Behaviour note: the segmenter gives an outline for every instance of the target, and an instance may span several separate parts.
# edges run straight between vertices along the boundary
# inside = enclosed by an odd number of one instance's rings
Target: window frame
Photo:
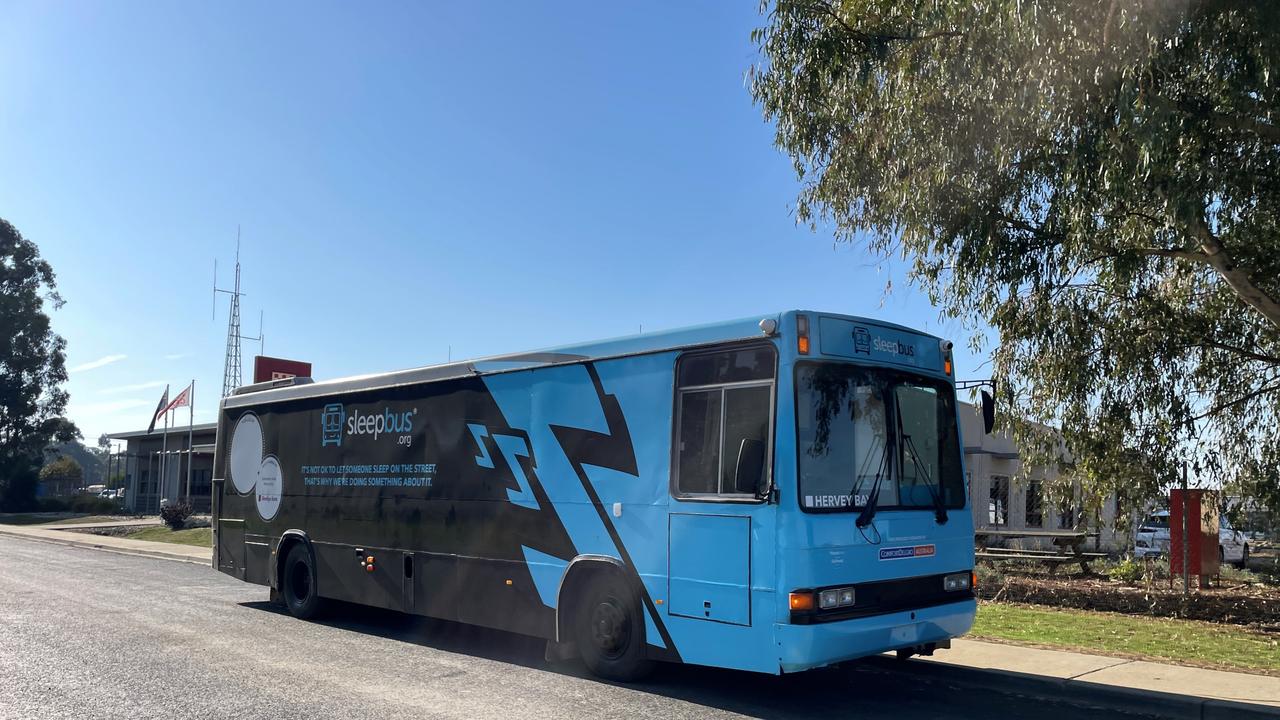
[[[779,352],[772,342],[751,341],[680,353],[673,364],[673,407],[670,453],[669,492],[672,498],[687,502],[747,504],[764,504],[770,501],[774,487],[775,442],[778,390]],[[683,421],[683,399],[686,394],[718,390],[720,394],[720,417],[717,476],[717,488],[723,477],[725,420],[727,404],[725,400],[726,389],[730,389],[769,386],[768,419],[765,441],[765,461],[766,487],[770,491],[763,496],[753,493],[686,493],[680,489],[680,440]],[[747,350],[754,348],[769,348],[773,357],[771,377],[767,379],[680,386],[681,364],[690,358]]]

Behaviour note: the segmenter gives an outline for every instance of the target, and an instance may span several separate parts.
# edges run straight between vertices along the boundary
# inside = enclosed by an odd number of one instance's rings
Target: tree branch
[[[1256,310],[1276,327],[1280,329],[1280,302],[1254,282],[1248,271],[1237,266],[1230,254],[1211,230],[1201,212],[1190,213],[1188,219],[1191,232],[1199,242],[1204,254],[1205,261],[1216,270],[1228,286],[1232,288],[1241,299]]]
[[[1280,357],[1271,356],[1258,353],[1228,344],[1216,341],[1208,341],[1202,344],[1202,347],[1212,347],[1236,354],[1249,359],[1273,365],[1280,365]]]
[[[1280,384],[1272,384],[1274,385],[1264,386],[1259,388],[1231,401],[1217,405],[1201,414],[1191,417],[1190,420],[1194,422],[1210,417],[1230,408],[1271,392],[1280,391]]]

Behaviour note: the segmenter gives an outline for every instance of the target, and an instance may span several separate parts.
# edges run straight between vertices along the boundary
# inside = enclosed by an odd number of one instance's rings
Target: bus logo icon
[[[868,330],[863,327],[858,326],[854,328],[853,335],[855,353],[871,354],[871,337]]]
[[[321,447],[332,445],[340,447],[342,443],[342,432],[345,416],[345,407],[339,403],[332,403],[325,406],[321,416],[322,439]]]

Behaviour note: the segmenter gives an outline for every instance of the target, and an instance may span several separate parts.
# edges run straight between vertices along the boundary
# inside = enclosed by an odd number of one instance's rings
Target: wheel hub
[[[291,570],[291,578],[290,587],[293,598],[298,604],[304,602],[309,598],[310,590],[310,574],[308,569],[304,563],[300,562],[294,564]]]
[[[610,598],[598,604],[593,611],[591,618],[592,635],[595,643],[602,653],[610,657],[616,657],[622,654],[629,642],[630,630],[626,615],[615,599]]]

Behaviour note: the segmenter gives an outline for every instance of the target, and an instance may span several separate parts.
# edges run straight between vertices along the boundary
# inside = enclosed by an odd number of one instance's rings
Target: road
[[[298,621],[266,601],[266,589],[241,583],[203,566],[0,537],[0,718],[269,718],[273,719],[456,718],[662,717],[873,718],[947,718],[1030,717],[1047,720],[1100,716],[1070,705],[973,689],[866,664],[779,677],[693,667],[667,666],[645,684],[622,686],[590,679],[578,663],[544,663],[543,644],[529,638],[347,606],[333,619],[316,623]]]

